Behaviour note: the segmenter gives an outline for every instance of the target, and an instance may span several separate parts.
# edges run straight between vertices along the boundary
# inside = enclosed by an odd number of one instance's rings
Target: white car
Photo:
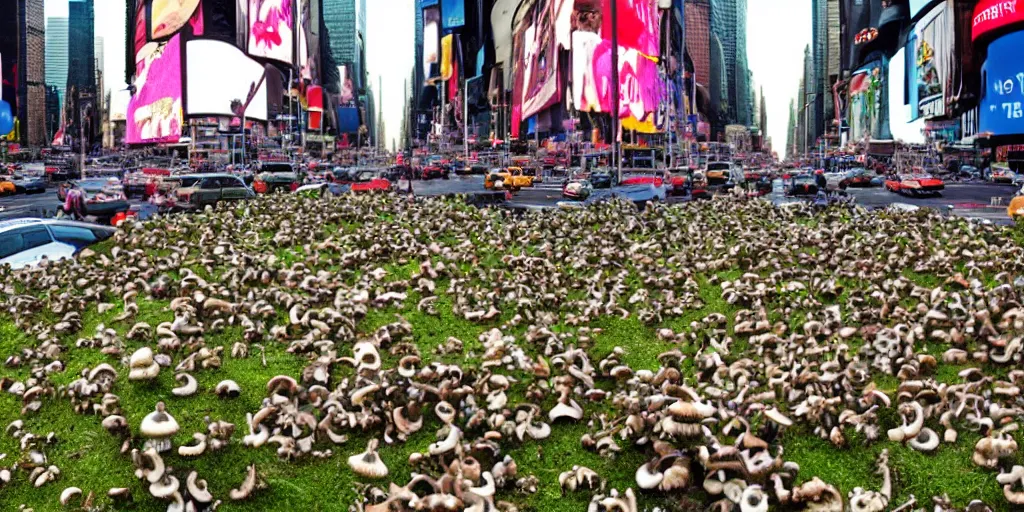
[[[117,230],[112,227],[73,221],[50,219],[17,219],[6,221],[0,221],[0,265],[7,264],[16,269],[37,265],[44,259],[54,261],[65,258],[72,258],[88,246],[110,238]]]

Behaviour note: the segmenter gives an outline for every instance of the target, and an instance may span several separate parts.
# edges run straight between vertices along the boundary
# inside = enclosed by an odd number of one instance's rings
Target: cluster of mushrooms
[[[70,479],[48,456],[62,432],[31,432],[32,417],[69,404],[86,426],[118,440],[113,463],[130,465],[137,479],[108,489],[63,488],[61,506],[114,510],[127,500],[160,500],[172,511],[202,511],[275,493],[263,468],[250,464],[220,497],[190,462],[226,450],[267,450],[283,463],[340,460],[360,482],[345,507],[353,511],[517,511],[547,487],[587,502],[590,512],[692,509],[761,512],[777,507],[794,510],[871,512],[922,510],[979,512],[1024,504],[1024,469],[1015,438],[1024,409],[1024,272],[1024,250],[1007,229],[949,220],[927,212],[887,213],[844,208],[818,212],[757,202],[722,200],[638,211],[629,203],[611,202],[584,209],[521,214],[468,207],[454,199],[415,200],[372,195],[317,199],[283,196],[125,225],[105,251],[84,250],[78,258],[15,272],[0,268],[2,319],[33,340],[5,357],[0,399],[17,401],[21,415],[6,427],[19,452],[0,455],[0,492],[20,478],[38,488]],[[967,442],[974,446],[969,464],[1002,487],[1005,503],[952,503],[948,496],[903,496],[889,454],[897,445],[928,454]],[[840,451],[881,443],[876,485],[842,489],[786,458],[786,440],[813,435]],[[558,474],[536,474],[512,456],[526,447],[543,457],[545,441],[571,424],[585,431],[575,448],[587,457],[558,456]],[[242,417],[206,412],[202,431],[183,431],[175,415],[203,393],[256,405]],[[302,364],[296,374],[267,374],[264,388],[243,387],[225,376],[238,361],[251,359],[266,367],[270,348]],[[579,460],[618,460],[627,452],[643,456],[630,481],[612,480]],[[175,400],[125,403],[117,394],[126,388]],[[437,318],[444,327],[430,333],[407,318]],[[637,333],[607,342],[614,326],[625,324]],[[386,462],[387,451],[409,453],[397,466]],[[426,436],[423,451],[402,448]],[[95,317],[106,321],[83,331]]]

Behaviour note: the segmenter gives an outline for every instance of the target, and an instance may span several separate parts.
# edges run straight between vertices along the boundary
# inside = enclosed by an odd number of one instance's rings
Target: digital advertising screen
[[[249,34],[247,47],[249,55],[254,57],[270,59],[285,63],[291,64],[293,59],[294,32],[293,0],[249,0],[248,9]]]
[[[145,44],[137,56],[134,86],[135,92],[128,101],[126,116],[126,143],[133,144],[175,142],[180,138],[183,121],[182,98],[181,49],[181,38],[179,34],[164,42],[153,42]]]
[[[431,67],[440,63],[440,10],[435,6],[422,9],[423,21],[423,74],[424,78],[433,78],[440,70],[436,70],[432,75]]]
[[[982,75],[985,80],[979,111],[981,132],[989,132],[994,136],[1024,134],[1024,76],[1021,72],[1019,55],[1024,45],[1024,32],[1016,32],[994,40],[989,46],[987,59],[982,67]]]
[[[265,81],[261,83],[261,79],[265,71],[264,65],[247,56],[235,46],[224,42],[213,40],[199,39],[186,42],[186,71],[185,75],[186,113],[189,117],[222,116],[231,116],[240,117],[242,104],[246,101],[251,89],[260,84],[245,114],[247,119],[267,120],[267,87]]]
[[[950,77],[953,64],[955,41],[954,19],[950,2],[943,2],[925,15],[917,24],[910,38],[913,51],[912,60],[913,81],[911,85],[912,111],[912,119],[938,117],[945,115],[945,102],[946,85]]]
[[[166,38],[175,34],[195,16],[198,18],[192,22],[200,24],[197,34],[202,34],[202,23],[201,0],[151,0],[149,9],[150,29],[150,40],[157,40]]]
[[[660,32],[658,10],[655,0],[602,0],[602,10],[606,13],[611,12],[611,1],[617,2],[618,44],[622,47],[635,50],[645,55],[655,57],[659,55]],[[611,40],[612,32],[611,16],[603,16],[601,35],[605,39]]]
[[[523,62],[522,117],[528,118],[556,103],[560,98],[558,83],[558,65],[557,42],[555,38],[553,4],[550,0],[536,3],[530,21],[523,21],[528,24],[521,34],[521,43],[523,54]]]

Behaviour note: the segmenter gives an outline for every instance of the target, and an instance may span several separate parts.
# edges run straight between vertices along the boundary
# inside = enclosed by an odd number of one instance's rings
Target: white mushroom
[[[447,428],[448,432],[443,440],[429,444],[428,451],[430,455],[440,455],[455,449],[455,448],[462,438],[462,431],[457,427],[453,425],[449,425]]]
[[[180,373],[175,376],[175,381],[184,383],[180,386],[172,389],[172,393],[176,396],[183,397],[190,396],[196,393],[198,389],[198,382],[194,377],[186,373]]]
[[[388,475],[388,468],[381,459],[376,451],[379,441],[376,439],[371,439],[368,443],[366,450],[361,453],[348,457],[348,464],[353,471],[359,475],[368,478],[382,478]]]
[[[82,495],[82,490],[77,487],[68,487],[63,490],[60,496],[60,501],[61,505],[66,506],[74,499]]]
[[[133,353],[129,361],[129,367],[130,369],[128,379],[134,381],[155,379],[159,373],[160,367],[154,359],[153,351],[148,347],[142,347]]]
[[[227,379],[229,380],[224,380],[217,384],[214,391],[221,398],[235,398],[239,396],[241,392],[240,386],[233,380]]]
[[[210,503],[213,499],[207,487],[207,482],[202,479],[197,479],[198,475],[197,471],[191,471],[186,480],[186,488],[189,495],[195,500],[204,503]]]
[[[158,402],[154,411],[145,416],[140,427],[140,432],[144,437],[149,438],[147,445],[153,446],[159,453],[170,449],[171,445],[170,438],[179,431],[179,427],[177,421],[165,410],[165,406],[163,402]]]

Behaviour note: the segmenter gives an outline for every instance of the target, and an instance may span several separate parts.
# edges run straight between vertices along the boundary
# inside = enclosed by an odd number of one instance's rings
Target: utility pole
[[[612,154],[617,172],[618,182],[622,183],[622,173],[620,149],[619,134],[620,125],[619,114],[619,95],[620,91],[619,76],[619,60],[617,26],[617,0],[611,0],[610,12],[612,32],[611,37],[612,54],[611,71],[612,75],[611,79],[613,84],[612,127],[613,144],[612,149]]]

